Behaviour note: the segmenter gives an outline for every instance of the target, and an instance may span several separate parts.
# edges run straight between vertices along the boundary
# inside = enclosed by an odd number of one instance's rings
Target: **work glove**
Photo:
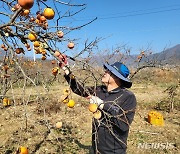
[[[94,96],[89,96],[90,100],[90,103],[93,103],[98,105],[98,108],[103,109],[104,105],[104,101],[99,98],[100,97]]]
[[[90,104],[93,103],[98,105],[98,107],[102,109],[104,105],[104,101],[99,98],[100,97],[94,96],[90,96]]]

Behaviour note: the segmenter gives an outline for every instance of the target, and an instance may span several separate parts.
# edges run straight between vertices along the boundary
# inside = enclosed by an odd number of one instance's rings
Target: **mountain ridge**
[[[166,49],[158,53],[157,53],[152,54],[148,56],[147,55],[148,59],[152,60],[150,59],[155,59],[163,64],[170,64],[168,65],[180,64],[180,44],[178,44],[174,46]],[[97,60],[97,65],[102,65],[104,63],[104,59],[108,59],[108,56],[106,55],[98,55],[100,56],[95,56],[91,59]],[[123,57],[127,59],[126,61],[130,61],[126,63],[128,63],[128,65],[133,65],[134,62],[130,59],[125,56]],[[2,60],[4,56],[7,53],[1,50],[0,59],[1,60]],[[113,59],[108,62],[110,63],[114,61],[117,61],[116,57],[115,59],[114,57]],[[130,56],[134,58],[135,59],[136,59],[138,55],[132,55]],[[143,62],[143,59],[142,60]]]

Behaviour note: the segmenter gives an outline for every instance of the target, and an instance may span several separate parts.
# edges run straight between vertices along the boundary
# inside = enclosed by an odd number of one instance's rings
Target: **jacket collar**
[[[105,86],[102,87],[103,92],[111,94],[120,92],[120,91],[125,88],[122,87],[118,87],[108,92],[107,89],[107,87]]]

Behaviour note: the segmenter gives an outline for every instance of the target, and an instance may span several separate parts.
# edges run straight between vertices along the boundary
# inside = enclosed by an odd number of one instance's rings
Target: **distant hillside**
[[[179,65],[180,65],[180,44],[179,44],[175,46],[167,49],[159,53],[152,54],[152,55],[147,58],[151,59],[155,59],[157,61],[161,62],[161,64]],[[121,58],[118,54],[118,56],[113,56],[113,58],[109,58],[112,56],[110,55],[96,55],[98,56],[94,56],[91,60],[91,62],[97,65],[102,66],[103,62],[104,63],[107,59],[109,63],[114,63],[112,62],[117,61],[121,60]],[[131,57],[132,58],[124,56],[123,58],[122,61],[125,61],[123,59],[127,59],[125,60],[127,63],[125,64],[133,66],[134,65],[134,61],[131,59],[136,59],[137,55],[131,55]],[[0,52],[1,52],[0,56],[0,60],[2,60],[2,59],[5,54],[5,52],[1,50]],[[143,59],[142,60],[143,62]]]
[[[180,64],[180,44],[177,45],[171,48],[169,48],[159,53],[154,54],[151,56],[156,57],[157,60],[163,62],[163,63],[174,64],[178,64],[176,63]]]
[[[173,65],[180,65],[180,44],[177,45],[171,48],[169,48],[161,52],[153,54],[147,57],[147,59],[154,61],[157,61],[157,63]],[[135,63],[135,59],[136,61],[138,55],[125,56],[125,54],[122,59],[122,53],[121,55],[117,54],[115,54],[112,58],[108,58],[112,56],[110,55],[102,55],[94,56],[92,62],[95,61],[97,65],[102,66],[102,65],[106,59],[110,64],[116,61],[120,61],[125,62],[127,66],[131,66],[132,67],[137,65],[137,63]],[[140,61],[143,62],[145,60],[144,58]]]

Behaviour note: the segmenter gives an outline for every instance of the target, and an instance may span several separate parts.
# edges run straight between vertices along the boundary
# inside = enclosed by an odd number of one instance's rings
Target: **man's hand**
[[[59,67],[63,68],[64,66],[68,66],[67,56],[64,54],[60,54],[58,57],[59,61],[60,59],[59,66]]]
[[[58,57],[59,61],[60,59],[59,66],[59,67],[63,69],[66,75],[69,75],[70,73],[69,64],[68,66],[67,56],[64,54],[60,54]]]
[[[92,103],[97,104],[100,109],[103,109],[104,105],[103,99],[102,101],[99,97],[95,96],[88,96],[89,99],[90,97],[90,103]]]

